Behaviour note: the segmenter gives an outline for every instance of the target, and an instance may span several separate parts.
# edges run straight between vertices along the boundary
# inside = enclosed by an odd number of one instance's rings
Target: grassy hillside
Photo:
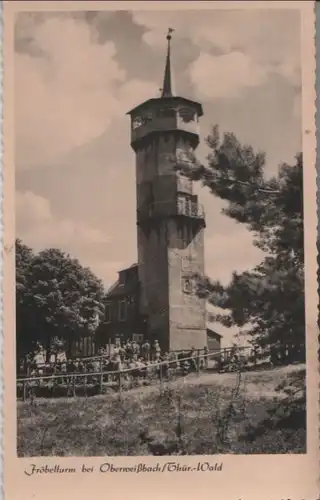
[[[303,381],[305,370],[304,365],[243,374],[204,374],[199,377],[191,376],[163,387],[141,387],[122,394],[121,398],[116,394],[96,396],[89,398],[45,400],[38,399],[33,402],[18,403],[18,438],[17,447],[19,456],[86,456],[145,455],[243,453],[305,453],[305,410],[301,390],[290,391],[276,390],[280,383],[287,387],[297,376]]]

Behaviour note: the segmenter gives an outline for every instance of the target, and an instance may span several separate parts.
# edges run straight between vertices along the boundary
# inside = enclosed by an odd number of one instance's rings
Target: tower
[[[137,233],[138,251],[138,269],[140,285],[140,314],[147,318],[148,337],[152,340],[158,339],[163,349],[168,350],[188,349],[192,347],[202,348],[207,344],[205,300],[197,295],[195,287],[195,275],[204,273],[204,237],[205,219],[203,209],[199,204],[197,195],[193,191],[193,183],[177,169],[178,164],[188,160],[199,143],[199,119],[203,114],[202,107],[199,103],[173,94],[171,71],[171,32],[170,28],[167,37],[167,52],[163,85],[161,96],[147,100],[127,113],[131,116],[131,144],[136,156]]]

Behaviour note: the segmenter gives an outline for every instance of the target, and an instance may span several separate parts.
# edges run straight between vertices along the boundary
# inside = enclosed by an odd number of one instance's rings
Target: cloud
[[[182,95],[192,94],[191,79],[193,75],[194,98],[204,101],[205,114],[201,121],[201,140],[197,154],[203,162],[207,151],[203,140],[215,122],[223,130],[234,132],[241,141],[266,151],[269,171],[283,161],[289,162],[300,146],[301,136],[301,97],[298,90],[300,57],[299,44],[299,17],[288,10],[284,14],[273,9],[245,11],[236,11],[132,12],[134,26],[128,13],[124,22],[123,12],[114,13],[111,21],[105,22],[97,11],[94,18],[73,13],[54,15],[23,14],[16,29],[15,97],[16,119],[15,125],[17,167],[17,234],[27,243],[36,249],[52,246],[60,247],[76,256],[109,285],[116,278],[118,269],[136,261],[136,199],[134,154],[130,148],[129,118],[124,115],[132,107],[158,93],[164,68],[165,35],[169,25],[176,29],[172,42],[173,68],[177,70],[178,88]],[[220,214],[221,202],[199,186],[199,197],[205,206],[207,221],[205,236],[206,270],[210,277],[228,283],[233,269],[240,271],[251,268],[261,259],[258,250],[252,246],[252,237],[245,227]],[[237,99],[220,99],[225,95],[242,96]]]
[[[130,106],[145,98],[147,92],[151,95],[157,87],[153,82],[136,80],[132,82],[128,81],[126,72],[116,60],[117,52],[115,44],[110,40],[100,44],[92,33],[92,29],[84,18],[75,18],[71,16],[50,16],[43,18],[27,15],[25,21],[18,24],[16,35],[20,49],[15,54],[15,77],[16,85],[15,94],[16,152],[18,168],[24,168],[52,164],[60,157],[103,133],[110,125],[115,118],[122,117]],[[28,41],[22,51],[23,39]]]
[[[290,54],[298,60],[300,56],[300,42],[297,32],[300,22],[300,14],[298,10],[292,9],[278,9],[268,8],[244,9],[231,9],[185,10],[182,16],[181,11],[132,11],[133,21],[138,25],[143,26],[146,30],[143,36],[144,41],[155,48],[161,48],[164,44],[164,37],[169,25],[175,29],[177,37],[189,39],[196,45],[202,48],[205,44],[213,46],[226,53],[238,50],[252,53],[258,56],[277,61],[282,60],[284,56]]]
[[[79,259],[82,265],[89,266],[96,275],[108,286],[116,279],[118,270],[130,265],[134,262],[123,253],[114,239],[121,230],[115,221],[118,232],[109,224],[94,226],[85,221],[66,218],[62,219],[54,214],[49,200],[30,191],[21,192],[16,191],[16,219],[17,223],[16,234],[24,243],[31,246],[36,252],[46,248],[57,247]],[[118,248],[117,253],[114,248]]]
[[[119,90],[119,97],[123,108],[126,112],[142,102],[157,95],[159,91],[159,86],[156,82],[142,81],[137,79],[133,79],[128,82],[124,83]]]
[[[247,55],[240,52],[233,52],[220,56],[213,56],[207,53],[201,53],[197,59],[191,63],[189,70],[192,83],[196,87],[196,91],[200,98],[206,99],[215,98],[229,98],[238,97],[241,92],[244,88],[260,86],[265,80],[268,74],[264,67],[254,63]]]
[[[293,9],[277,10],[271,9],[207,10],[205,17],[202,11],[185,11],[183,16],[177,11],[146,12],[134,11],[133,18],[135,23],[146,28],[143,38],[144,42],[156,49],[163,49],[165,43],[164,34],[169,26],[176,28],[176,37],[197,47],[201,52],[198,58],[190,66],[190,76],[198,92],[199,88],[203,97],[227,97],[239,95],[242,88],[261,85],[271,73],[280,75],[292,85],[300,85],[300,41],[297,35],[300,21],[299,12]],[[212,76],[218,78],[209,82],[204,80]]]
[[[240,273],[252,268],[261,262],[265,256],[263,252],[253,245],[253,235],[248,231],[244,225],[237,223],[231,219],[219,213],[212,210],[210,213],[211,217],[210,226],[215,228],[215,230],[206,235],[205,246],[205,262],[206,272],[210,278],[220,281],[224,285],[229,284],[234,270]],[[223,203],[219,202],[216,206],[220,205],[220,210]]]
[[[299,63],[292,58],[284,61],[276,67],[276,72],[281,76],[289,81],[292,85],[298,87],[298,89],[301,85],[301,68]]]
[[[32,245],[36,250],[56,246],[58,241],[60,247],[64,250],[78,257],[79,248],[84,257],[92,247],[99,246],[105,246],[109,244],[110,238],[99,229],[92,227],[85,223],[68,219],[59,219],[53,215],[49,201],[45,198],[30,192],[16,192],[16,199],[17,236],[27,243]]]

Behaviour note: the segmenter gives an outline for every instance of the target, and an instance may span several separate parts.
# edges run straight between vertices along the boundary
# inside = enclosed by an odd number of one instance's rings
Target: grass
[[[182,454],[193,455],[225,453],[240,454],[275,453],[304,453],[306,437],[304,408],[300,408],[299,421],[293,425],[273,425],[265,432],[251,433],[269,416],[268,411],[288,407],[284,393],[275,391],[280,383],[289,383],[298,372],[305,374],[305,366],[297,366],[242,374],[240,381],[237,374],[205,374],[198,377],[192,376],[169,384],[160,391],[159,387],[142,387],[123,393],[121,399],[118,394],[103,395],[87,398],[37,399],[33,402],[18,402],[18,426],[17,449],[19,456],[133,456]],[[291,399],[289,405],[295,405]]]

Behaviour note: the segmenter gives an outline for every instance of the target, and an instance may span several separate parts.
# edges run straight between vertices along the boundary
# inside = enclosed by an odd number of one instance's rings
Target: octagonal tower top
[[[133,149],[137,149],[151,135],[166,132],[179,132],[188,134],[191,142],[196,146],[199,141],[199,119],[203,114],[202,105],[197,102],[180,96],[174,95],[172,85],[171,58],[171,42],[173,29],[170,27],[166,36],[167,42],[167,50],[163,83],[161,91],[161,97],[148,99],[131,110],[127,114],[131,115],[131,144]]]

